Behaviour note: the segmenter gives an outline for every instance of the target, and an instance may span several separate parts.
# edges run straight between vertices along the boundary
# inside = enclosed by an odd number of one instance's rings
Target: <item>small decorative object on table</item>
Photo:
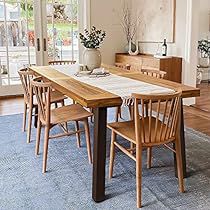
[[[82,66],[83,68],[83,69],[82,71],[80,67],[79,71],[75,74],[75,76],[80,77],[87,76],[91,78],[99,77],[103,77],[108,76],[110,75],[109,71],[103,68],[96,68],[92,71],[87,70],[86,66]]]
[[[164,41],[162,45],[162,56],[167,56],[167,48],[166,39],[164,39]]]
[[[90,76],[91,77],[102,77],[109,76],[110,75],[109,71],[103,68],[97,68],[93,70]]]
[[[89,71],[93,71],[93,69],[98,68],[101,66],[101,54],[99,50],[98,49],[102,43],[106,35],[105,31],[99,30],[97,30],[95,26],[92,26],[90,33],[86,28],[84,32],[85,32],[84,35],[81,33],[79,34],[81,42],[86,49],[85,50],[83,56],[83,60],[85,67],[86,65]]]
[[[136,44],[136,49],[134,53],[132,50],[132,42],[130,39],[129,46],[129,50],[128,51],[129,55],[138,55],[139,51],[138,44],[138,40]]]

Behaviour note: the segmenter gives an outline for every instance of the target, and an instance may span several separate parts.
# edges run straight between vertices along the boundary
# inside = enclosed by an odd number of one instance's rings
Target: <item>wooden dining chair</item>
[[[127,70],[130,70],[131,65],[129,64],[124,63],[120,63],[116,62],[115,65],[116,67]],[[115,118],[117,122],[118,121],[120,117],[121,118],[122,118],[121,111],[121,106],[120,106],[116,107],[116,109],[115,116],[116,114]]]
[[[31,92],[35,93],[37,99],[38,105],[38,125],[37,132],[36,145],[35,154],[38,155],[39,153],[40,138],[41,128],[43,126],[45,127],[44,140],[43,168],[42,170],[44,174],[46,171],[47,163],[48,149],[49,139],[52,139],[65,136],[69,136],[75,134],[80,133],[84,130],[69,131],[67,125],[66,127],[67,122],[74,121],[80,122],[81,120],[84,124],[85,131],[87,148],[89,163],[92,163],[91,145],[90,140],[90,134],[89,130],[88,117],[92,117],[92,113],[91,113],[84,109],[81,105],[77,104],[73,104],[53,109],[52,110],[50,105],[51,101],[50,100],[52,92],[52,87],[51,83],[47,82],[40,81],[40,78],[36,78],[32,80]],[[56,135],[50,136],[50,129],[56,125],[60,125],[64,132]]]
[[[65,60],[62,60],[58,61],[50,61],[48,62],[50,66],[51,65],[69,65],[74,64],[77,62],[75,61]],[[75,125],[75,127],[78,131],[79,127],[78,122],[74,122],[77,123]],[[90,109],[91,113],[93,113],[93,109],[91,107]],[[91,122],[93,122],[93,116],[91,116]],[[74,105],[76,103],[73,99],[72,102]],[[79,149],[80,145],[78,142],[78,147]],[[78,133],[77,135],[79,136],[81,134]]]
[[[37,102],[34,98],[34,94],[32,93],[31,95],[30,92],[31,82],[34,77],[34,73],[27,68],[26,68],[19,70],[18,73],[19,74],[23,89],[24,97],[24,104],[23,121],[23,125],[22,130],[24,133],[26,126],[27,109],[28,111],[28,122],[27,139],[27,143],[30,143],[31,133],[32,120],[32,116],[35,115],[36,117],[38,110],[38,106]],[[66,97],[61,93],[57,91],[53,91],[51,95],[51,103],[54,103],[56,107],[58,103],[61,103],[62,107],[64,104],[64,99],[66,99]],[[34,115],[33,113],[34,110]]]
[[[50,66],[51,65],[62,65],[75,64],[76,62],[77,61],[69,60],[58,60],[54,61],[50,61],[48,62]]]
[[[137,207],[140,208],[141,206],[141,193],[142,171],[142,149],[161,146],[165,146],[176,154],[179,188],[180,192],[184,192],[184,187],[181,152],[179,133],[179,116],[180,102],[181,92],[177,90],[175,93],[162,95],[162,94],[153,95],[131,94],[135,101],[134,104],[134,119],[130,121],[119,122],[109,123],[107,127],[111,129],[112,135],[111,140],[110,155],[109,178],[112,178],[113,174],[113,168],[115,153],[115,146],[131,158],[136,162],[136,177],[137,199]],[[116,138],[117,134],[126,140],[133,143],[136,146],[132,149],[123,147],[123,145],[118,143]],[[175,143],[175,150],[170,145],[170,143]],[[157,106],[154,111],[153,107],[154,102]],[[139,104],[141,104],[141,113],[139,113]],[[149,103],[148,110],[145,109],[148,107],[143,105]],[[163,110],[163,113],[160,113],[160,110]],[[146,110],[148,113],[146,116]],[[134,151],[136,153],[131,153]]]
[[[122,69],[130,70],[131,65],[130,64],[120,63],[115,63],[115,66]]]
[[[167,73],[165,71],[161,71],[153,68],[143,67],[136,65],[130,65],[130,66],[129,70],[130,69],[137,71],[137,70],[149,76],[150,76],[163,79],[166,75]],[[119,121],[120,118],[122,118],[122,113],[120,105],[119,107],[118,105],[115,116],[115,120],[116,122]],[[130,117],[132,117],[132,110],[133,110],[131,106],[129,106],[129,109]],[[147,150],[150,151],[150,150],[151,149]]]
[[[158,78],[162,78],[162,79],[166,76],[167,72],[156,69],[150,68],[144,68],[144,66],[141,70],[142,73],[150,76]]]
[[[163,71],[160,70],[155,68],[147,67],[142,66],[141,72],[144,74],[146,74],[146,75],[162,79],[164,79],[164,78],[167,74],[167,72]],[[151,159],[152,155],[152,149],[150,146],[147,150],[148,154],[148,158],[149,156]],[[151,167],[149,163],[152,161],[149,161],[147,167],[149,168]],[[148,109],[148,107],[146,107],[146,112]],[[145,106],[148,106],[148,104],[145,104]]]

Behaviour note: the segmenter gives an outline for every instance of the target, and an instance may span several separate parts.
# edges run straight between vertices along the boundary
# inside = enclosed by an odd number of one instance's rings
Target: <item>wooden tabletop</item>
[[[35,74],[43,77],[48,80],[52,82],[53,87],[64,94],[76,101],[85,107],[111,107],[120,105],[122,102],[121,97],[106,91],[90,85],[78,81],[69,76],[64,74],[53,68],[53,66],[31,66],[30,68]],[[171,89],[175,89],[180,88],[183,92],[182,97],[185,98],[196,97],[200,95],[200,89],[188,86],[178,83],[167,80],[162,79],[154,78],[150,76],[142,74],[138,72],[131,72],[128,70],[121,69],[113,66],[107,65],[102,65],[107,69],[114,74],[144,82],[161,86],[166,87]]]

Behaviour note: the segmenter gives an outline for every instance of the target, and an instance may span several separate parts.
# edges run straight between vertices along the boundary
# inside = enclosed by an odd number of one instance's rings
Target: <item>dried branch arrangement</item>
[[[120,19],[121,21],[121,25],[126,36],[126,38],[129,44],[129,41],[134,41],[134,39],[136,35],[138,28],[140,24],[141,23],[140,18],[138,14],[135,15],[137,16],[132,15],[132,8],[128,2],[130,2],[125,0],[124,1],[122,16]]]

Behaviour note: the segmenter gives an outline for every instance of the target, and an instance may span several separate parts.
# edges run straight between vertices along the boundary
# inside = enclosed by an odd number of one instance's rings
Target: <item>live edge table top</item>
[[[36,75],[41,76],[52,83],[52,86],[57,90],[61,92],[79,103],[85,107],[112,107],[120,105],[122,102],[121,97],[116,95],[99,88],[80,82],[65,74],[53,68],[53,66],[31,66],[30,68]],[[110,73],[129,78],[140,81],[143,81],[147,83],[169,88],[172,89],[182,89],[182,98],[196,97],[200,95],[200,89],[188,86],[178,83],[167,80],[155,78],[147,75],[145,75],[139,72],[135,72],[118,68],[113,66],[107,65],[103,65]]]

